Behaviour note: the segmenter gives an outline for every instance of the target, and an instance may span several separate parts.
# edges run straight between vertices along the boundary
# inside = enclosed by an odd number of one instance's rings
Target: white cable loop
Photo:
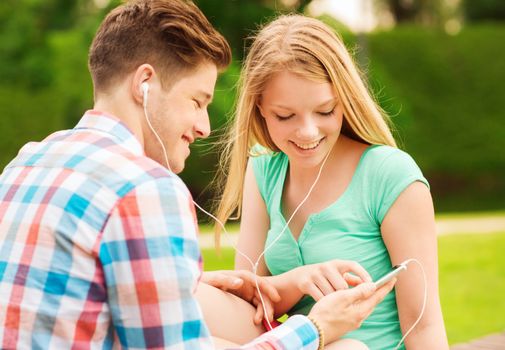
[[[423,275],[424,289],[424,295],[422,307],[420,314],[418,318],[410,328],[403,336],[395,348],[395,350],[399,349],[401,345],[410,333],[417,325],[420,321],[424,313],[426,305],[427,299],[427,279],[426,274],[424,268],[420,262],[417,259],[411,258],[402,263],[402,265],[406,265],[411,262],[414,262],[418,264],[421,269]]]

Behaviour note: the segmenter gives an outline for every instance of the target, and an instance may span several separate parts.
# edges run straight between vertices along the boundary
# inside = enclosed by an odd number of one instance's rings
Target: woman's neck
[[[330,153],[325,161],[323,160],[315,166],[311,167],[301,167],[290,162],[288,176],[289,184],[302,188],[309,188],[314,182],[322,166],[323,167],[319,181],[324,177],[331,176],[335,176],[335,171],[338,171],[341,163],[353,141],[341,134],[330,151]]]

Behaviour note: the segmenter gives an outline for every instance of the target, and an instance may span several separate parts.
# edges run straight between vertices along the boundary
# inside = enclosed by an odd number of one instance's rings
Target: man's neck
[[[144,137],[143,137],[141,121],[143,117],[142,107],[136,104],[119,91],[115,93],[109,94],[101,94],[101,96],[96,99],[93,109],[99,111],[112,115],[121,120],[134,134],[143,147],[144,145]]]

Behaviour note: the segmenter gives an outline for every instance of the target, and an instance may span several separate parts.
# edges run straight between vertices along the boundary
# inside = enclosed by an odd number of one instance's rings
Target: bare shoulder
[[[340,137],[341,138],[340,143],[342,150],[346,153],[348,161],[354,163],[358,163],[361,157],[366,150],[370,145],[350,138],[342,134]]]

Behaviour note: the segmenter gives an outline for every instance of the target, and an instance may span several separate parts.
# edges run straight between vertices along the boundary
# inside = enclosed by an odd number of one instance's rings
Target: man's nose
[[[211,130],[210,126],[210,122],[208,112],[206,109],[198,119],[194,127],[195,135],[196,133],[196,138],[207,138],[210,134]]]

